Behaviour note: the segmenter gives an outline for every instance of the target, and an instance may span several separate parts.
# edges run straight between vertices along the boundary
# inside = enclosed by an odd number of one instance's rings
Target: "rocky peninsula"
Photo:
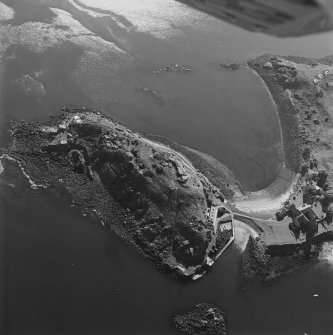
[[[2,157],[16,160],[34,187],[51,187],[56,183],[60,183],[67,189],[73,200],[73,205],[78,207],[85,213],[95,213],[106,227],[110,227],[130,243],[136,246],[141,253],[150,258],[163,269],[184,276],[190,276],[201,271],[205,264],[209,253],[216,243],[214,225],[207,212],[212,205],[217,206],[223,203],[224,195],[183,155],[165,144],[153,141],[135,133],[99,112],[83,108],[70,108],[65,107],[59,115],[53,116],[50,120],[31,122],[20,121],[11,123],[11,146],[1,149]]]

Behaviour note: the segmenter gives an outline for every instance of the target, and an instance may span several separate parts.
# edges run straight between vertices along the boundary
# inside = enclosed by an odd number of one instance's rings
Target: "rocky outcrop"
[[[191,311],[181,314],[177,315],[174,319],[177,328],[181,330],[184,334],[193,335],[227,335],[225,313],[218,308],[210,304],[204,303],[198,303]]]
[[[209,250],[207,250],[214,235],[213,225],[206,215],[208,209],[212,204],[219,205],[223,200],[222,194],[204,177],[197,171],[187,159],[170,148],[147,139],[95,111],[88,110],[84,108],[64,108],[61,114],[46,122],[15,122],[12,126],[13,145],[5,152],[20,161],[31,178],[49,183],[61,181],[73,197],[73,202],[85,211],[95,211],[105,224],[118,232],[129,241],[133,243],[146,255],[165,268],[174,270],[183,274],[191,275],[204,264]]]

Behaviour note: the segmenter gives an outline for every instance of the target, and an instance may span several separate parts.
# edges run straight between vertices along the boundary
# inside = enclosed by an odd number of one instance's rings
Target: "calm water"
[[[313,56],[323,56],[333,52],[331,44],[327,42],[333,34],[328,33],[314,37],[284,40],[247,32],[172,1],[146,1],[138,3],[132,0],[112,2],[112,7],[108,1],[82,1],[89,6],[99,6],[112,16],[101,17],[98,9],[92,12],[84,7],[78,7],[79,1],[35,0],[28,1],[14,0],[11,3],[16,13],[4,28],[4,41],[9,40],[3,59],[5,69],[3,84],[2,115],[21,118],[45,118],[46,114],[55,113],[63,104],[75,104],[99,107],[131,128],[141,131],[161,134],[173,140],[211,154],[229,167],[239,179],[244,189],[255,190],[268,186],[280,166],[280,133],[274,106],[258,78],[246,68],[236,72],[222,71],[218,65],[222,62],[244,61],[263,53],[271,53]],[[17,83],[26,74],[44,86],[45,96],[24,91]],[[152,72],[170,64],[193,69],[188,73]],[[64,11],[52,12],[48,7],[55,7]],[[22,23],[26,25],[23,32],[19,28]]]
[[[331,284],[333,264],[323,262],[268,284],[243,282],[240,277],[240,253],[235,246],[215,265],[211,272],[198,282],[190,283],[179,282],[158,271],[151,262],[145,260],[110,231],[106,231],[94,218],[83,218],[76,209],[69,207],[70,200],[62,190],[34,191],[30,189],[16,167],[7,163],[5,173],[6,181],[16,187],[1,184],[1,254],[3,328],[5,334],[134,334],[177,334],[173,327],[172,318],[174,314],[185,310],[194,304],[204,301],[214,303],[227,311],[230,334],[322,334],[330,334],[333,292]],[[319,294],[318,298],[312,297],[315,293]]]
[[[130,8],[124,8],[123,2],[116,1],[114,5],[117,12],[110,13],[111,17],[97,17],[65,1],[43,0],[43,6],[29,5],[25,2],[14,0],[12,4],[16,12],[7,33],[11,41],[3,57],[5,69],[3,87],[2,114],[20,118],[45,118],[46,114],[54,113],[64,104],[84,104],[100,108],[132,128],[141,131],[161,134],[173,140],[211,154],[232,169],[246,190],[260,189],[270,183],[280,166],[280,133],[275,109],[260,80],[246,68],[235,72],[222,71],[219,66],[220,62],[243,61],[265,52],[277,52],[276,41],[266,42],[266,38],[257,34],[250,34],[174,2],[170,2],[171,6],[149,2],[147,11],[139,12],[144,3],[137,7],[129,0]],[[35,27],[31,22],[54,20],[46,10],[45,4],[65,10],[74,16],[70,18],[62,12],[58,13],[57,23],[41,32],[45,39],[41,38],[40,27]],[[24,91],[16,82],[26,74],[44,86],[45,96]],[[153,73],[169,64],[192,69],[190,73],[172,72]],[[29,23],[25,29],[29,32],[26,37],[17,27],[24,22],[24,12]],[[37,38],[35,44],[30,41],[30,34]],[[247,46],[250,40],[259,50]],[[97,34],[97,41],[86,35]],[[123,17],[127,10],[130,19]],[[66,23],[71,29],[65,29]],[[259,36],[262,42],[259,48]]]
[[[0,51],[2,55],[0,66],[0,141],[4,142],[6,121],[13,118],[40,119],[57,112],[64,103],[97,106],[135,130],[162,134],[174,140],[211,154],[229,166],[241,180],[244,188],[253,189],[264,186],[280,165],[280,133],[274,107],[257,77],[245,69],[235,72],[226,72],[219,69],[219,62],[243,61],[265,52],[319,57],[333,53],[330,33],[298,39],[279,39],[247,32],[194,11],[175,2],[145,0],[138,5],[132,0],[112,1],[112,19],[101,19],[74,7],[67,1],[29,1],[13,0],[8,2],[15,9],[15,16],[0,26]],[[111,232],[107,232],[94,218],[82,218],[76,210],[69,207],[70,201],[62,190],[31,191],[15,166],[10,166],[0,178],[1,304],[3,331],[9,334],[176,334],[172,324],[172,316],[200,301],[213,302],[227,311],[230,334],[330,334],[332,328],[328,320],[333,311],[333,293],[329,283],[333,277],[331,264],[324,262],[269,284],[243,282],[240,277],[240,253],[235,247],[215,265],[210,275],[195,283],[180,283],[157,271],[155,267],[136,253]],[[152,72],[170,63],[192,68],[190,73]],[[110,10],[110,2],[84,0],[85,4]],[[61,11],[56,15],[47,5],[71,12],[73,18]],[[313,298],[313,293],[319,293],[319,298]]]

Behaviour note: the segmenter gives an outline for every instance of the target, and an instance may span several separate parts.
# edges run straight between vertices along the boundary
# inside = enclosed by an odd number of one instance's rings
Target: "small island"
[[[181,330],[184,334],[189,335],[226,335],[227,333],[225,314],[222,310],[210,304],[206,303],[199,303],[190,311],[177,315],[174,319],[175,324],[177,328]]]

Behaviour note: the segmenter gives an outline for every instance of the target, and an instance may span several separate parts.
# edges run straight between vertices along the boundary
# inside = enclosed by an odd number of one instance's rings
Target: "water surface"
[[[80,2],[44,0],[41,7],[45,13],[43,20],[36,4],[42,4],[37,0],[31,2],[13,1],[12,5],[16,13],[10,23],[16,26],[23,23],[23,7],[27,7],[27,21],[47,25],[47,31],[43,32],[53,42],[40,40],[36,52],[30,42],[19,40],[8,46],[4,59],[6,70],[4,76],[4,96],[1,113],[20,118],[44,118],[66,104],[87,105],[100,108],[135,130],[163,135],[173,140],[212,155],[230,168],[236,175],[245,190],[255,190],[263,188],[271,183],[281,165],[281,137],[275,107],[259,79],[246,68],[232,72],[220,70],[220,62],[244,61],[255,55],[247,45],[250,39],[254,45],[258,42],[258,34],[249,33],[193,10],[181,4],[170,1],[168,6],[146,2],[142,3],[140,9],[116,1],[112,7],[101,13],[99,9],[79,7]],[[46,96],[41,99],[38,95],[19,91],[15,84],[23,75],[28,75],[45,86]],[[155,71],[166,66],[177,64],[192,71],[185,73],[181,71]],[[47,5],[61,9],[57,14],[53,25],[47,24],[52,18],[46,10]],[[271,40],[257,50],[256,54],[267,52],[267,48],[277,48]],[[101,48],[96,50],[96,37]],[[8,35],[14,34],[8,29]],[[65,26],[71,28],[66,32]]]
[[[260,80],[245,68],[235,72],[221,71],[219,62],[243,62],[264,52],[319,57],[332,53],[331,33],[294,39],[279,39],[248,32],[222,22],[172,1],[142,1],[138,2],[124,1],[103,2],[86,0],[81,2],[111,11],[110,18],[102,19],[69,5],[69,1],[43,1],[43,7],[38,0],[8,2],[15,10],[14,17],[0,25],[2,61],[0,65],[0,123],[3,130],[8,119],[44,119],[65,104],[97,106],[135,130],[162,134],[174,140],[211,154],[229,166],[239,178],[246,189],[262,188],[272,178],[281,163],[281,140],[275,109]],[[230,334],[330,334],[333,294],[330,282],[333,276],[331,264],[324,261],[268,284],[242,282],[240,274],[240,252],[234,245],[203,279],[194,283],[178,282],[159,271],[111,232],[106,230],[93,218],[82,218],[77,210],[69,207],[70,200],[62,190],[57,189],[32,191],[15,166],[10,166],[0,178],[1,304],[3,332],[9,334],[60,334],[177,334],[172,325],[172,315],[190,308],[197,302],[212,302],[227,311]],[[24,89],[16,83],[27,74],[33,83],[42,83],[46,96]],[[179,64],[193,70],[187,73],[173,72],[152,73],[169,64]],[[65,12],[50,10],[49,6],[60,8]],[[1,143],[7,137],[1,131]]]
[[[210,273],[197,282],[180,282],[158,271],[152,263],[142,258],[139,254],[111,232],[106,230],[94,218],[83,218],[76,209],[68,206],[70,200],[62,189],[51,189],[47,191],[34,191],[28,188],[13,164],[9,173],[6,169],[6,180],[17,187],[1,186],[1,240],[3,299],[4,322],[3,327],[5,334],[62,334],[169,334],[179,334],[173,327],[172,318],[176,313],[184,311],[199,302],[208,302],[216,304],[227,312],[230,334],[244,335],[273,334],[331,334],[330,317],[333,311],[333,290],[331,284],[333,269],[332,263],[322,262],[270,283],[244,282],[240,275],[240,251],[234,246],[214,266]],[[320,294],[316,299],[312,294]]]

